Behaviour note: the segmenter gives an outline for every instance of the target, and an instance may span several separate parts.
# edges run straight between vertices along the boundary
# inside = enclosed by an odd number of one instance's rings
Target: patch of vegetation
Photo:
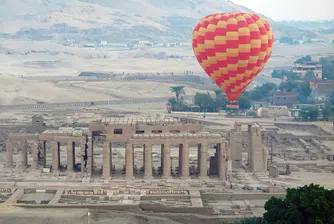
[[[322,66],[323,74],[323,79],[332,80],[334,80],[334,59],[332,58],[328,59],[330,58],[321,58],[319,61],[319,62]]]
[[[334,224],[334,190],[328,190],[318,185],[311,184],[311,185],[298,188],[294,189],[287,189],[287,196],[283,199],[273,197],[265,203],[264,207],[266,211],[263,216],[265,221],[269,224]]]
[[[262,217],[246,218],[237,222],[221,222],[221,224],[334,224],[334,190],[328,190],[318,185],[310,184],[312,185],[296,188],[288,188],[286,197],[284,199],[273,197],[266,202],[264,206],[266,211]]]
[[[299,59],[295,61],[295,63],[302,64],[305,62],[309,62],[313,60],[312,59],[310,55],[307,55],[307,56],[300,58]]]
[[[284,79],[282,78],[287,77],[287,80],[295,81],[296,80],[300,80],[300,77],[295,73],[291,71],[287,70],[274,70],[271,75],[273,79],[274,78]]]

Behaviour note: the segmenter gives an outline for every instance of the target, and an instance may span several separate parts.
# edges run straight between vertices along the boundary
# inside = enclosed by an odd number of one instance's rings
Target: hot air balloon
[[[222,13],[212,14],[205,17],[196,25],[193,32],[192,41],[193,50],[198,61],[210,78],[225,92],[229,102],[228,107],[233,108],[238,108],[236,101],[240,95],[261,71],[270,57],[272,52],[273,43],[274,39],[272,30],[268,22],[263,18],[255,14],[238,12],[239,13]]]

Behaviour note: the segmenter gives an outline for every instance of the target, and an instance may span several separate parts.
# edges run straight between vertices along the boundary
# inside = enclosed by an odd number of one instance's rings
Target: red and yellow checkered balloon
[[[263,18],[255,14],[249,13],[219,13],[209,15],[203,18],[196,26],[193,31],[192,42],[193,49],[199,63],[210,77],[226,94],[229,100],[235,101],[246,87],[250,84],[261,71],[270,57],[272,52],[273,43],[274,39],[272,30],[268,22]]]

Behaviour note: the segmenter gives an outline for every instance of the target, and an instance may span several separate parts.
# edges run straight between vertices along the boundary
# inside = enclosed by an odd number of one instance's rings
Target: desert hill
[[[150,39],[158,41],[164,41],[177,40],[184,41],[190,39],[193,27],[204,16],[211,13],[220,12],[242,11],[253,12],[248,8],[235,4],[231,1],[219,0],[128,0],[121,1],[117,0],[31,0],[27,1],[23,0],[5,0],[0,9],[0,38],[6,38],[38,40],[49,40],[62,41],[70,39],[74,39],[78,41],[98,42],[101,40],[105,40],[109,42],[125,42],[136,39]],[[269,15],[265,15],[273,27],[276,37],[283,35],[295,36],[303,32],[307,32],[271,20]]]

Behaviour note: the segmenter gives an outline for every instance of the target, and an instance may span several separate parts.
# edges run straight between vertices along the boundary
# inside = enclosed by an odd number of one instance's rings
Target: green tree
[[[267,83],[263,85],[255,88],[251,91],[250,91],[249,95],[249,99],[256,101],[261,101],[263,100],[269,102],[271,94],[277,90],[277,86],[275,84],[271,83]],[[243,94],[246,93],[245,91]]]
[[[219,95],[219,103],[220,109],[221,109],[225,110],[226,108],[226,106],[228,102],[227,98],[225,93],[221,93],[223,94]]]
[[[250,109],[251,105],[251,103],[248,97],[246,96],[248,95],[243,95],[243,94],[239,97],[238,101],[239,105],[239,109],[246,110]]]
[[[264,207],[266,211],[264,214],[264,220],[269,224],[334,224],[334,190],[328,190],[323,188],[318,185],[311,184],[311,185],[302,187],[295,189],[287,189],[287,194],[285,199],[281,199],[273,197],[266,202]]]
[[[279,90],[281,91],[292,92],[299,84],[296,82],[292,81],[288,81],[286,82],[282,82],[279,86]]]
[[[184,86],[172,86],[174,87],[170,87],[170,91],[173,93],[175,93],[176,99],[178,102],[179,100],[180,94],[183,93],[184,93]]]
[[[331,105],[327,104],[322,108],[322,112],[323,120],[328,121],[334,116],[334,105]]]
[[[308,81],[308,82],[314,80],[315,79],[314,72],[310,70],[311,71],[307,71],[303,78],[303,80]]]
[[[306,108],[302,108],[300,112],[300,118],[304,121],[315,121],[317,120],[319,115],[319,111],[317,107],[304,107]]]
[[[330,93],[327,97],[325,105],[322,109],[322,112],[323,120],[328,121],[333,117],[334,117],[334,92],[333,92],[331,93]]]
[[[172,111],[191,111],[191,109],[189,105],[188,105],[183,101],[177,101],[175,97],[173,97],[168,99],[168,105]]]
[[[211,112],[215,111],[215,106],[216,108],[215,101],[212,97],[211,97],[209,93],[199,93],[197,92],[194,98],[195,104],[200,107],[200,110],[203,111],[207,112]]]
[[[307,103],[309,97],[311,93],[310,83],[307,81],[302,82],[300,81],[288,81],[280,84],[279,89],[280,91],[293,92],[298,92],[299,94],[299,102],[302,103]]]
[[[274,70],[271,75],[273,79],[274,78],[277,78],[282,79],[284,76],[284,72],[286,71],[282,71],[274,69]]]
[[[177,101],[175,97],[172,97],[168,99],[168,104],[171,106],[176,105]]]
[[[286,74],[287,76],[287,80],[296,81],[296,80],[300,80],[300,78],[297,73],[295,73],[291,71]]]
[[[295,63],[302,64],[305,62],[313,61],[312,60],[312,59],[310,55],[307,55],[307,56],[300,58],[295,61]]]
[[[283,79],[285,75],[287,78],[287,80],[292,80],[292,81],[296,80],[300,80],[300,77],[297,75],[298,74],[288,70],[274,70],[271,75],[273,77],[271,78],[276,78]]]
[[[297,90],[299,93],[299,102],[302,103],[307,103],[308,101],[308,99],[311,94],[310,82],[306,82],[308,81],[300,83],[299,84]]]
[[[331,80],[334,80],[334,59],[332,58],[321,58],[319,61],[319,62],[322,66],[322,67],[323,75],[322,73],[323,79]]]

